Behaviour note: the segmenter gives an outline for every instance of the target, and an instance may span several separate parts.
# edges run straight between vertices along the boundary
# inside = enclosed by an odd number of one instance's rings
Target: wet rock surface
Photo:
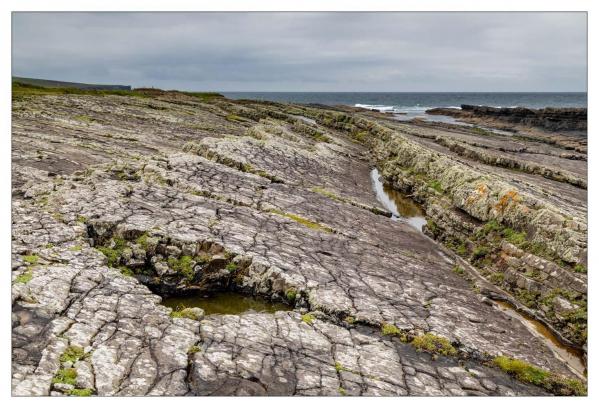
[[[484,362],[497,355],[510,356],[566,376],[573,376],[566,365],[517,321],[487,303],[455,269],[455,264],[436,243],[404,222],[391,222],[371,191],[369,151],[352,132],[325,119],[336,112],[298,106],[198,98],[166,92],[149,98],[75,95],[25,97],[13,102],[13,395],[407,395],[544,395],[543,389],[521,383]],[[181,317],[160,304],[162,295],[189,290],[232,290],[290,303],[297,311]],[[428,332],[448,339],[457,350],[457,355],[437,358],[380,331],[382,325],[392,325],[408,340]],[[553,302],[562,314],[575,310],[563,296]]]

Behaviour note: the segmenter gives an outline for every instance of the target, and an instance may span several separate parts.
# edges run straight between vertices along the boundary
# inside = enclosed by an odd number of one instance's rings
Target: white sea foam
[[[377,105],[361,104],[356,104],[353,106],[360,108],[375,110],[381,112],[394,112],[396,111],[394,106]]]
[[[404,113],[424,113],[426,110],[434,108],[429,106],[422,106],[418,105],[412,106],[396,106],[384,105],[362,104],[355,104],[354,107],[362,108],[371,110],[375,110],[381,112]]]

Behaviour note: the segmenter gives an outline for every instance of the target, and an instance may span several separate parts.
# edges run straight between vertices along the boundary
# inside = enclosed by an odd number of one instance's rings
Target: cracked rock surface
[[[315,110],[292,105],[229,101],[219,97],[209,101],[167,93],[150,98],[72,95],[27,97],[13,102],[13,240],[12,245],[13,395],[60,395],[81,392],[104,395],[544,395],[542,388],[523,384],[485,362],[489,356],[506,355],[564,375],[571,375],[566,365],[520,323],[489,304],[464,278],[453,272],[454,263],[436,243],[406,223],[390,221],[372,191],[368,149],[337,127],[312,119]],[[233,290],[291,304],[293,312],[197,316],[198,320],[176,316],[150,288],[174,274],[179,290],[210,279],[219,281],[219,290]],[[381,325],[393,325],[410,338],[429,332],[446,338],[458,349],[457,355],[447,357],[421,352],[398,338],[381,334]],[[191,271],[185,270],[185,259],[193,259]],[[209,267],[196,267],[209,255]]]

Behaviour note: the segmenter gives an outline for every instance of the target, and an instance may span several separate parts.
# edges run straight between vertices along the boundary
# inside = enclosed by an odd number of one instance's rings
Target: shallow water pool
[[[286,311],[294,309],[290,306],[279,302],[272,302],[259,297],[247,296],[239,293],[231,292],[223,292],[207,295],[190,295],[169,297],[163,300],[162,305],[178,310],[185,308],[198,307],[203,309],[206,315],[215,314],[240,314],[250,310],[258,312],[264,312],[273,313],[277,311]]]
[[[421,232],[423,227],[426,223],[424,213],[418,204],[401,193],[388,186],[383,184],[380,179],[380,175],[378,169],[374,168],[371,172],[371,177],[374,191],[378,200],[386,209],[392,213],[392,219],[395,220],[401,219]]]

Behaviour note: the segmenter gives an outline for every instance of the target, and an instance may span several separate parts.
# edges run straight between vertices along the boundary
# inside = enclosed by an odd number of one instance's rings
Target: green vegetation
[[[472,256],[473,261],[475,261],[485,257],[489,254],[490,251],[488,247],[482,246],[477,246],[474,250]]]
[[[327,190],[321,187],[314,187],[310,190],[312,191],[323,195],[334,200],[342,202],[346,202],[346,200]]]
[[[114,95],[125,96],[148,97],[151,96],[139,90],[100,90],[84,89],[64,87],[46,87],[22,83],[17,81],[13,81],[12,86],[12,92],[13,98],[18,97],[34,95],[92,95],[99,96]]]
[[[82,250],[82,245],[78,244],[76,245],[75,245],[69,248],[70,251],[77,252]]]
[[[535,295],[532,299],[534,306],[542,308],[550,319],[559,321],[562,325],[566,325],[567,331],[570,335],[569,337],[580,344],[584,343],[587,339],[587,318],[588,312],[587,295],[559,288],[556,288],[544,296],[540,296],[537,292],[533,294]],[[563,298],[575,306],[572,310],[562,312],[558,317],[554,309],[555,301],[558,296]]]
[[[466,256],[468,252],[467,246],[465,243],[461,243],[455,250],[458,255],[464,257],[462,256]]]
[[[349,316],[345,317],[344,321],[348,324],[352,325],[355,324],[356,320],[353,316]]]
[[[439,354],[448,356],[452,356],[457,354],[457,350],[452,346],[449,340],[443,337],[435,335],[431,333],[427,333],[416,337],[412,340],[411,344],[415,347],[420,351],[426,351],[435,354]]]
[[[53,243],[49,243],[45,245],[45,248],[50,249],[54,247],[55,245]]]
[[[563,377],[532,365],[523,361],[502,356],[499,356],[493,359],[492,363],[500,369],[513,376],[520,381],[540,386],[562,395],[577,395],[581,396],[587,394],[586,385],[580,381]]]
[[[215,98],[221,98],[225,97],[221,94],[216,92],[180,92],[186,95],[191,96],[198,98],[202,100],[202,102],[208,102],[214,99]]]
[[[189,280],[193,279],[195,275],[194,274],[193,267],[195,262],[191,256],[185,255],[179,258],[169,257],[167,261],[168,266],[173,270],[178,273],[184,276]]]
[[[62,383],[72,385],[76,385],[77,371],[73,368],[61,368],[53,378],[52,380],[52,384]]]
[[[295,302],[297,295],[297,293],[295,289],[288,289],[285,293],[285,295],[288,301],[291,302]]]
[[[85,397],[90,396],[93,394],[93,390],[89,388],[81,389],[75,388],[75,389],[67,391],[67,395],[72,396],[76,396]]]
[[[72,118],[78,121],[85,122],[89,122],[87,123],[94,121],[94,119],[87,115],[77,115]]]
[[[192,345],[188,350],[188,354],[193,354],[197,353],[201,351],[200,347],[196,345]]]
[[[342,372],[340,371],[345,371],[345,369],[341,363],[336,361],[335,364],[335,369],[337,373]]]
[[[522,288],[516,288],[513,292],[518,299],[519,300],[528,307],[532,308],[536,308],[536,307],[540,293]]]
[[[39,258],[37,255],[33,254],[29,255],[24,255],[22,258],[23,260],[31,265],[35,265],[39,262]]]
[[[510,228],[505,228],[502,232],[502,236],[509,242],[515,245],[519,246],[523,244],[527,241],[527,236],[525,232],[517,232]]]
[[[576,264],[574,268],[574,271],[578,273],[587,273],[587,267],[581,264]]]
[[[149,234],[145,233],[143,234],[137,238],[135,242],[139,245],[144,249],[148,248],[148,244],[147,239],[148,241],[148,235]]]
[[[290,219],[307,227],[311,229],[324,231],[328,233],[332,233],[335,231],[331,228],[323,225],[319,223],[302,217],[291,213],[286,213],[278,210],[270,210],[271,213],[279,215]]]
[[[246,120],[242,117],[234,114],[229,114],[224,118],[228,121],[233,122],[243,122]]]
[[[382,327],[382,334],[385,335],[394,336],[398,336],[402,333],[401,332],[395,325],[391,324],[383,324]]]
[[[106,246],[98,246],[96,249],[103,253],[107,258],[107,265],[113,267],[117,267],[119,264],[123,250],[127,247],[124,239],[116,237],[112,239],[113,243],[112,247]]]
[[[315,318],[314,317],[311,313],[306,313],[301,316],[301,320],[306,323],[310,325],[313,323]]]
[[[504,283],[505,278],[504,273],[498,272],[494,273],[489,276],[489,280],[494,284],[497,285]]]
[[[208,263],[212,260],[212,256],[208,254],[202,254],[196,257],[196,261],[202,264],[204,264]]]
[[[193,320],[198,320],[198,316],[196,315],[194,311],[189,308],[184,308],[180,310],[175,310],[171,311],[170,316],[173,318],[187,318]]]
[[[88,220],[87,219],[85,216],[79,215],[78,217],[77,215],[76,221],[80,223],[84,223]]]
[[[427,222],[426,227],[431,233],[434,237],[437,237],[442,231],[432,219],[427,219]]]
[[[427,183],[428,187],[434,190],[439,193],[443,193],[444,190],[443,189],[441,185],[440,181],[436,180],[432,180]]]
[[[227,270],[231,273],[235,273],[238,269],[238,265],[234,262],[229,262],[226,267]]]
[[[461,276],[464,276],[465,274],[465,270],[463,268],[456,264],[453,268],[452,271],[457,274]]]
[[[134,274],[133,270],[128,267],[123,265],[124,266],[119,266],[119,269],[121,273],[125,276],[133,276]]]
[[[80,360],[85,357],[85,354],[83,348],[76,346],[69,346],[65,351],[60,357],[60,362],[64,363],[65,362],[69,362],[74,363]]]
[[[359,131],[351,134],[351,137],[361,143],[364,143],[370,135],[367,131]]]
[[[156,238],[150,237],[147,232],[145,232],[135,240],[135,243],[140,246],[143,250],[147,251],[155,247],[158,241],[158,239]]]
[[[329,143],[333,140],[331,138],[327,136],[320,132],[315,132],[312,136],[315,140],[319,142]]]
[[[517,246],[522,246],[527,244],[527,234],[522,231],[519,232],[509,227],[503,227],[500,223],[495,220],[492,220],[488,222],[476,233],[475,238],[478,240],[487,239],[485,240],[491,241],[492,239],[491,235],[496,233],[496,238],[502,237],[507,241]]]
[[[493,361],[500,369],[514,376],[520,381],[527,382],[539,385],[549,376],[549,372],[546,371],[533,366],[523,361],[502,356],[498,356]]]
[[[33,277],[31,272],[27,272],[20,275],[15,279],[15,283],[21,283],[25,284],[31,281],[32,277]]]
[[[245,162],[247,163],[241,163],[240,166],[240,170],[247,173],[253,173],[254,171],[254,170],[253,166],[249,163]]]
[[[492,220],[488,222],[476,233],[476,238],[484,238],[492,232],[497,232],[501,230],[502,228],[500,224],[495,220]]]
[[[114,248],[104,247],[106,246],[101,246],[96,248],[106,256],[108,260],[107,261],[108,265],[112,267],[117,266],[118,262],[119,261],[121,252]]]
[[[338,389],[339,394],[343,396],[346,396],[347,394],[346,390],[344,388],[340,387]]]

